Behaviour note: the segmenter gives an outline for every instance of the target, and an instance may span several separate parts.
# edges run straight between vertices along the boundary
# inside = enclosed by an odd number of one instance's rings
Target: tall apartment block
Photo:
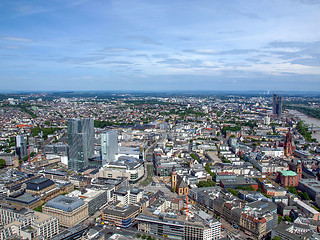
[[[116,155],[118,152],[118,135],[117,131],[110,130],[101,134],[101,147],[102,163],[103,167],[106,163],[109,163],[115,161]]]
[[[93,156],[94,152],[94,123],[93,119],[86,118],[88,119],[68,119],[68,145],[69,149],[68,154],[68,168],[72,170],[78,170],[88,166],[88,159]]]
[[[277,118],[281,118],[282,110],[283,101],[283,97],[279,95],[273,94],[273,114],[278,116],[277,117]]]

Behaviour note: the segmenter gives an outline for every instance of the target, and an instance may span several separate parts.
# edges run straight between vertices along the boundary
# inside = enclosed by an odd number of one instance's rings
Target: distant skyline
[[[163,0],[52,0],[48,1],[38,0],[1,0],[0,5],[0,91],[66,91],[111,90],[136,91],[211,90],[320,91],[320,0],[266,0],[260,1],[238,0],[221,1]]]

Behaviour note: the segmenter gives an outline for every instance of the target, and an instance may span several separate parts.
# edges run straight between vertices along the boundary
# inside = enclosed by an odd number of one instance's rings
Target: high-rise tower
[[[105,164],[116,160],[116,155],[118,152],[118,135],[117,131],[110,130],[101,134],[101,149],[102,163],[103,167]]]
[[[28,155],[27,146],[27,141],[26,137],[21,135],[17,135],[16,138],[16,152],[19,158],[19,159],[23,159],[24,157]]]
[[[94,123],[93,119],[86,118],[88,119],[68,119],[68,144],[69,148],[68,155],[68,168],[74,170],[78,170],[88,166],[88,159],[93,156],[94,152]]]
[[[283,97],[279,95],[273,94],[273,114],[278,116],[277,117],[277,118],[281,118],[282,110],[283,101]]]

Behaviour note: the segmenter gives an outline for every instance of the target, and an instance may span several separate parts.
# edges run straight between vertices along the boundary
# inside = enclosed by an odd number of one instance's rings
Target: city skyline
[[[0,49],[2,60],[0,71],[1,91],[38,91],[133,90],[154,91],[191,90],[219,90],[320,91],[319,77],[320,71],[319,44],[320,46],[319,15],[320,1],[311,0],[261,1],[228,1],[228,3],[216,1],[130,1],[126,0],[116,1],[81,0],[64,2],[57,0],[48,2],[38,1],[6,1],[0,3],[1,22]]]

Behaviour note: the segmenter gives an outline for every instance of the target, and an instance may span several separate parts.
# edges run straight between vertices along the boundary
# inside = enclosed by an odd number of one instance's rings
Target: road
[[[147,161],[147,157],[145,156],[148,156],[150,150],[154,151],[153,150],[153,149],[159,141],[160,142],[164,140],[164,137],[160,139],[161,140],[156,141],[153,143],[148,147],[146,149],[144,153],[143,160],[144,158],[144,175],[138,182],[131,185],[133,187],[138,187],[140,186],[142,182],[146,180],[148,176],[148,165],[153,165],[153,162],[149,162]]]

